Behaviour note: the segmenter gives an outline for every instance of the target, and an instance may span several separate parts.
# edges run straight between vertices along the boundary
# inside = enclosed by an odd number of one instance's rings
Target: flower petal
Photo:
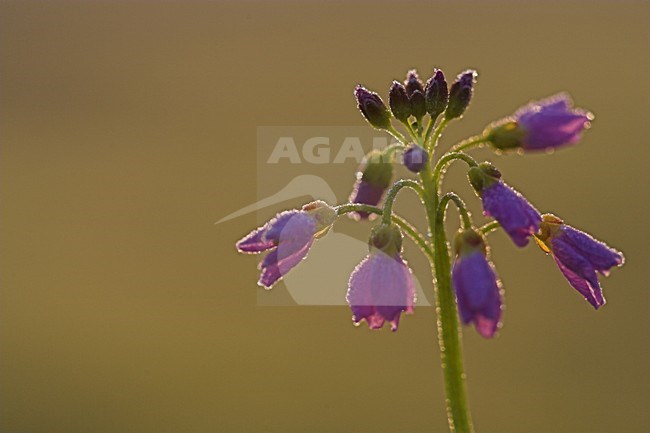
[[[592,306],[596,309],[605,304],[605,300],[602,294],[602,290],[597,279],[595,280],[596,284],[595,286],[586,279],[581,277],[567,267],[556,257],[554,258],[560,270],[572,287],[578,291]]]
[[[499,181],[484,188],[481,195],[483,204],[484,212],[485,216],[491,216],[496,219],[508,234],[517,246],[522,247],[528,244],[530,236],[538,231],[541,218],[539,212],[518,192],[503,182]]]

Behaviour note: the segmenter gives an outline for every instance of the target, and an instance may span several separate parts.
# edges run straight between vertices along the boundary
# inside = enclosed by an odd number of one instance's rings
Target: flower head
[[[501,318],[501,308],[502,302],[498,279],[492,266],[486,256],[486,248],[482,237],[472,229],[459,232],[455,241],[456,258],[452,270],[452,281],[456,295],[461,320],[464,324],[473,323],[477,331],[485,338],[493,337],[499,326]]]
[[[488,127],[485,133],[488,141],[498,149],[520,148],[526,151],[537,151],[556,148],[563,146],[577,143],[581,136],[582,131],[588,127],[589,121],[593,120],[593,115],[581,109],[572,108],[572,102],[567,94],[559,94],[552,97],[532,103],[519,109],[513,116],[499,121]]]
[[[336,211],[325,203],[321,201],[317,201],[304,206],[302,210],[292,210],[283,212],[262,226],[253,231],[236,243],[239,252],[246,253],[260,253],[266,251],[270,251],[260,264],[261,274],[258,284],[266,288],[270,288],[293,268],[299,264],[307,255],[315,237],[324,235],[336,218]]]
[[[542,220],[538,211],[518,192],[502,181],[500,172],[489,163],[483,163],[476,167],[471,168],[468,173],[471,183],[481,198],[485,215],[495,218],[517,246],[522,247],[528,244],[530,236],[536,233]]]
[[[395,225],[381,225],[373,229],[369,243],[370,253],[355,269],[350,276],[347,295],[347,299],[352,311],[354,324],[358,324],[365,319],[371,329],[380,329],[386,321],[390,323],[392,332],[397,330],[401,312],[412,313],[415,300],[415,290],[411,272],[401,256],[402,233]]]
[[[357,178],[353,190],[349,199],[351,203],[364,204],[375,206],[380,202],[386,189],[390,186],[393,173],[393,168],[390,160],[379,151],[375,150],[366,155],[357,174]],[[348,215],[355,219],[368,219],[370,215],[365,212],[353,212]]]
[[[596,309],[605,304],[605,300],[602,291],[596,272],[607,276],[612,267],[621,266],[624,262],[623,254],[583,232],[563,223],[562,219],[550,214],[544,214],[539,233],[536,237],[538,245],[546,252],[552,254],[560,270],[571,285]]]

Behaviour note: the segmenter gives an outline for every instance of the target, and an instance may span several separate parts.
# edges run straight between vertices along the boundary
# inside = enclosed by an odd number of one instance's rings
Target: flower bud
[[[423,92],[416,90],[412,94],[410,98],[412,114],[419,121],[426,113],[426,103],[425,98]]]
[[[417,145],[411,145],[404,151],[403,156],[403,163],[407,169],[414,173],[418,173],[424,168],[428,161],[428,153],[421,147]]]
[[[389,95],[389,105],[394,117],[403,122],[407,120],[412,113],[411,108],[411,103],[404,86],[397,81],[394,81],[390,88]]]
[[[467,70],[459,75],[456,80],[452,85],[449,94],[449,99],[447,108],[445,112],[446,119],[454,119],[462,116],[469,104],[473,93],[473,86],[477,73],[473,70]]]
[[[408,71],[406,79],[404,83],[405,85],[405,89],[409,98],[412,97],[413,93],[417,91],[424,93],[424,89],[423,84],[418,75],[417,71],[413,69],[413,70]]]
[[[434,120],[443,112],[444,112],[447,106],[449,96],[447,83],[442,70],[436,69],[433,76],[427,81],[424,92],[426,104],[426,110]]]
[[[376,129],[387,129],[391,126],[390,121],[391,115],[380,96],[373,92],[371,92],[362,86],[357,85],[355,89],[355,97],[357,101],[359,109],[368,122]]]

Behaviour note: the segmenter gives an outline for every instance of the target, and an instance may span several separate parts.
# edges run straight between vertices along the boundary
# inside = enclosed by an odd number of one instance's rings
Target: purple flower
[[[452,269],[452,280],[456,296],[461,319],[464,324],[474,323],[476,330],[485,338],[493,337],[499,326],[501,318],[501,307],[502,303],[498,279],[485,254],[486,250],[485,245],[480,235],[472,230],[467,230],[457,235],[456,244],[457,256]]]
[[[390,322],[392,332],[397,330],[401,312],[412,313],[415,300],[415,290],[411,272],[401,256],[401,245],[402,235],[398,228],[394,226],[381,225],[374,230],[370,240],[370,253],[355,269],[350,276],[347,295],[346,299],[352,310],[354,324],[358,324],[365,319],[370,329],[378,329],[383,327],[384,322]]]
[[[393,168],[389,160],[378,150],[373,150],[365,157],[357,174],[357,179],[349,199],[350,203],[365,204],[373,206],[378,205],[392,180]],[[366,212],[353,212],[348,215],[357,220],[362,219],[375,218]]]
[[[424,168],[428,161],[428,154],[422,147],[415,145],[411,145],[404,151],[403,156],[403,163],[407,169],[414,173],[418,173]]]
[[[571,285],[596,309],[605,304],[603,295],[596,271],[607,277],[612,267],[621,266],[624,262],[623,254],[610,247],[587,234],[568,225],[564,224],[562,220],[551,214],[544,214],[539,234],[536,238],[541,248],[548,253],[552,253],[555,260],[560,270]]]
[[[259,266],[261,273],[258,284],[266,288],[270,288],[293,268],[299,264],[307,255],[312,244],[315,236],[325,232],[333,222],[336,217],[335,210],[323,202],[318,201],[305,206],[300,210],[293,210],[282,212],[264,225],[253,231],[236,243],[239,252],[254,254],[269,251],[268,255],[262,260]]]
[[[517,246],[522,247],[528,245],[529,237],[538,231],[541,220],[540,214],[522,195],[500,179],[501,173],[488,163],[482,163],[477,167],[471,168],[469,172],[470,181],[482,199],[484,214],[496,219]]]
[[[504,149],[519,147],[526,151],[537,151],[556,148],[563,146],[577,143],[581,136],[582,131],[589,126],[589,121],[593,120],[593,115],[581,109],[572,109],[572,102],[568,95],[562,93],[541,101],[533,102],[521,108],[511,117],[500,121],[488,127],[485,133],[488,140],[497,148]]]

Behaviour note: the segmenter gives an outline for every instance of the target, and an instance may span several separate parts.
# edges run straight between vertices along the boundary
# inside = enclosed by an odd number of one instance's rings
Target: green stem
[[[443,131],[451,119],[443,118],[439,123],[431,137],[431,142],[424,141],[427,145],[427,149],[431,156],[434,152],[437,144]]]
[[[470,149],[488,141],[486,137],[482,135],[475,135],[477,136],[470,137],[454,145],[450,148],[449,152],[457,152]]]
[[[461,216],[462,224],[464,229],[470,229],[472,226],[471,217],[469,211],[468,211],[464,202],[458,195],[452,192],[449,192],[444,195],[440,201],[439,205],[437,210],[438,214],[442,213],[442,216],[439,217],[439,220],[444,220],[444,215],[449,201],[453,201],[457,207]]]
[[[455,160],[461,160],[467,163],[470,167],[474,167],[478,165],[476,161],[470,156],[461,152],[453,152],[447,153],[436,163],[433,174],[433,182],[435,186],[437,192],[439,191],[441,180],[442,182],[442,175],[447,165],[451,162]]]
[[[424,191],[421,186],[417,181],[410,179],[400,179],[393,184],[387,193],[383,208],[382,223],[389,224],[391,219],[392,211],[393,204],[398,192],[404,187],[408,187],[412,189],[417,192],[422,201],[424,199]]]
[[[385,156],[387,156],[389,161],[391,161],[390,157],[397,151],[405,149],[404,145],[400,143],[393,143],[385,148],[382,152]]]
[[[500,224],[496,221],[492,221],[487,223],[478,229],[478,230],[482,235],[486,235],[499,228]]]
[[[391,125],[386,131],[399,141],[402,145],[406,146],[408,143],[408,141],[405,136],[398,131]]]
[[[421,250],[431,262],[433,259],[433,251],[431,247],[423,237],[419,234],[418,230],[407,221],[398,215],[393,214],[390,219],[405,232]],[[351,212],[365,212],[380,215],[384,214],[383,213],[382,209],[373,206],[361,204],[347,203],[336,207],[337,215],[342,215]]]
[[[428,122],[425,130],[423,142],[427,143],[431,135],[435,123],[435,119],[431,118],[430,118]]]
[[[437,178],[431,171],[431,167],[427,165],[421,173],[421,177],[425,193],[425,204],[430,231],[433,238],[434,250],[432,269],[434,276],[435,298],[437,310],[437,326],[446,396],[446,402],[449,427],[451,432],[460,433],[471,433],[473,429],[472,422],[467,400],[461,345],[461,338],[455,299],[451,283],[451,270],[449,249],[444,228],[444,212],[438,212],[439,200],[438,190],[439,170]],[[447,203],[452,198],[444,199]]]

